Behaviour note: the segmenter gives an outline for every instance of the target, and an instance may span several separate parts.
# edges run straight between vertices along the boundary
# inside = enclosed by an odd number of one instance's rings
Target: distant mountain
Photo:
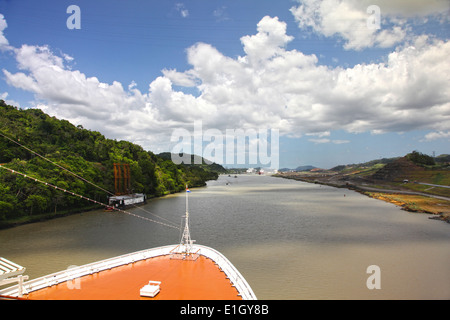
[[[303,165],[305,166],[300,166],[294,169],[286,168],[282,168],[277,171],[282,172],[287,172],[294,171],[296,172],[309,171],[313,169],[315,169],[317,168],[311,165]]]
[[[207,159],[197,155],[187,154],[186,155],[191,158],[190,159],[190,163],[184,164],[181,165],[195,166],[200,167],[207,171],[219,173],[218,174],[226,173],[229,171],[226,169],[221,165],[213,162]],[[164,152],[157,155],[159,157],[165,160],[172,160],[172,153],[168,152]],[[180,154],[176,154],[177,157],[182,157],[185,155],[182,153]]]
[[[377,165],[384,165],[395,161],[400,158],[399,157],[396,157],[392,158],[384,158],[376,160],[372,160],[364,163],[341,165],[336,166],[330,169],[330,171],[340,172],[341,171],[346,169],[350,169],[367,167],[371,167]]]
[[[424,168],[417,165],[410,160],[406,157],[402,157],[390,162],[378,170],[369,177],[374,180],[393,181],[401,182],[406,179],[410,179],[418,174],[422,173],[426,170]]]
[[[346,170],[349,171],[354,170],[358,170],[366,168],[378,166],[380,168],[388,164],[398,161],[401,157],[395,157],[391,158],[385,158],[373,160],[367,162],[361,163],[356,163],[336,166],[330,169],[330,171],[339,172]],[[434,157],[428,156],[416,151],[414,151],[404,156],[413,162],[417,164],[427,164],[432,165],[432,159],[437,164],[444,164],[450,162],[450,155],[444,154]]]
[[[313,169],[315,169],[317,168],[311,165],[306,165],[304,166],[300,166],[295,169],[295,171],[299,172],[302,171],[309,171]]]

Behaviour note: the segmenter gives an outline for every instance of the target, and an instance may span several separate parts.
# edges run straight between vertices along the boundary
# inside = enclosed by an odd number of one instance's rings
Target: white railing
[[[166,254],[174,247],[172,246],[166,246],[153,249],[150,249],[128,254],[113,258],[104,260],[81,266],[72,268],[28,281],[23,283],[22,288],[24,293],[28,293],[61,283],[68,281],[72,281],[75,279],[109,269],[134,262]],[[19,288],[17,285],[12,287],[0,290],[0,295],[16,297],[19,293]]]
[[[22,273],[27,269],[15,263],[4,258],[0,257],[0,286],[8,285],[14,283],[18,282],[18,291],[17,296],[20,297],[23,295],[22,287],[23,289],[23,281],[27,280],[30,278]]]
[[[23,267],[15,263],[4,258],[0,257],[0,281],[11,277],[16,276],[23,274],[26,269]]]
[[[244,300],[257,300],[256,296],[250,286],[245,279],[241,274],[229,260],[222,254],[216,250],[209,247],[199,245],[195,245],[194,248],[196,247],[201,249],[200,254],[205,256],[214,261],[219,267],[227,276],[238,291]]]
[[[21,288],[17,285],[6,289],[0,290],[0,295],[17,297],[21,291],[28,293],[61,283],[74,280],[81,277],[135,262],[163,255],[169,255],[174,248],[174,245],[145,250],[89,264],[82,266],[72,268],[28,281],[23,283]],[[256,296],[244,278],[228,259],[219,252],[209,247],[198,245],[193,245],[194,251],[200,250],[199,253],[214,261],[218,266],[226,275],[231,282],[236,288],[244,300],[256,300]]]

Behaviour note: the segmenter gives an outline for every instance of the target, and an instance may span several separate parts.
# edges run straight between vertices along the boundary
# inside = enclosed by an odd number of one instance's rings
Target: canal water
[[[206,187],[193,189],[189,196],[189,209],[191,221],[191,236],[196,242],[219,250],[234,264],[247,280],[259,299],[295,300],[300,299],[450,299],[450,225],[444,222],[429,219],[429,215],[408,213],[393,205],[348,190],[265,176],[222,176],[216,181],[210,181]],[[27,267],[27,274],[32,278],[110,257],[153,247],[178,243],[181,235],[180,230],[122,213],[98,211],[84,213],[0,231],[0,256]],[[134,214],[153,220],[159,220],[180,227],[185,210],[185,194],[181,193],[151,200],[146,206],[128,210]],[[371,284],[378,284],[380,289],[368,289],[367,281]],[[368,271],[368,266],[378,266],[378,272]]]

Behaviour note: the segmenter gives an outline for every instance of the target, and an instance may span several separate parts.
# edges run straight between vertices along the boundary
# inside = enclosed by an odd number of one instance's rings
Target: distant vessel
[[[117,208],[124,208],[129,206],[142,204],[146,202],[146,195],[144,194],[132,194],[130,195],[123,195],[113,196],[109,197],[108,202],[109,206]]]
[[[25,282],[29,278],[23,275],[26,269],[6,259],[0,259],[0,286],[16,282],[12,287],[0,290],[0,299],[59,300],[118,300],[141,299],[176,300],[256,300],[256,296],[245,279],[227,258],[219,252],[211,248],[195,244],[190,235],[189,224],[188,197],[189,189],[186,188],[186,210],[184,230],[179,244],[161,247],[140,251],[66,270]]]

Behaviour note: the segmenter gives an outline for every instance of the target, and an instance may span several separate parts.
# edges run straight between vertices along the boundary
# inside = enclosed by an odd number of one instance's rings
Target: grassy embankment
[[[433,197],[437,196],[450,198],[450,188],[419,184],[424,183],[445,186],[450,186],[450,172],[448,162],[439,163],[432,165],[417,165],[405,157],[392,159],[383,159],[383,162],[377,161],[362,164],[341,166],[332,169],[313,172],[290,172],[277,175],[281,177],[315,183],[324,184],[336,187],[352,189],[370,197],[398,205],[407,211],[434,214],[432,218],[441,219],[450,223],[450,201]]]
[[[450,186],[450,172],[447,165],[417,166],[410,163],[404,162],[400,167],[396,167],[399,172],[395,178],[390,181],[384,181],[383,185],[384,189],[388,187],[395,190],[410,191],[425,194],[429,194],[430,196],[408,194],[376,192],[364,192],[368,196],[401,206],[405,210],[411,212],[429,213],[437,216],[441,219],[450,222],[450,201],[432,197],[433,196],[438,196],[450,198],[450,188],[420,184],[419,182],[437,185],[446,186]],[[389,172],[390,169],[383,167],[384,171]],[[408,183],[404,183],[404,179],[408,179]]]

